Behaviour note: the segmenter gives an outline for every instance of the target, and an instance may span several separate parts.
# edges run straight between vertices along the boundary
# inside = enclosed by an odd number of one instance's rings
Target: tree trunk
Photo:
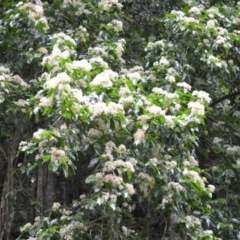
[[[0,240],[10,240],[10,233],[14,215],[14,209],[12,201],[13,195],[14,197],[13,186],[13,172],[14,168],[13,166],[16,155],[16,154],[22,135],[20,131],[16,131],[13,135],[12,133],[12,139],[6,144],[8,144],[8,148],[7,152],[4,152],[2,148],[1,149],[4,154],[4,157],[7,163],[7,169],[4,182],[1,196],[0,213]]]
[[[39,165],[38,170],[38,175],[37,194],[37,201],[38,201],[43,205],[39,208],[39,212],[35,215],[47,216],[46,210],[47,210],[52,207],[54,198],[54,178],[53,173],[48,170],[48,168],[47,163],[43,163]]]
[[[181,240],[181,239],[177,233],[176,233],[174,228],[176,223],[176,215],[172,214],[171,214],[169,222],[169,240]]]

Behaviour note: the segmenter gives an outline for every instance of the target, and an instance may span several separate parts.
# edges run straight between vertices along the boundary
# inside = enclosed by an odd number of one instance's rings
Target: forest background
[[[23,239],[111,239],[146,239],[177,240],[240,239],[240,196],[239,192],[240,152],[239,70],[240,52],[240,1],[180,0],[176,2],[172,0],[92,0],[17,1],[1,0],[0,5],[0,95],[0,240]]]

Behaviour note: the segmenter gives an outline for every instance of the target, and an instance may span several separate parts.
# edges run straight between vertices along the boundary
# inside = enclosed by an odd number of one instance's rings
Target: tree
[[[142,5],[108,0],[94,1],[55,1],[51,3],[38,1],[34,3],[24,1],[17,4],[13,2],[3,2],[5,12],[1,13],[1,48],[4,54],[0,71],[1,89],[1,151],[6,175],[1,194],[1,239],[11,239],[11,227],[15,210],[19,209],[19,202],[32,204],[31,210],[24,207],[16,213],[18,218],[22,215],[29,222],[20,228],[18,239],[175,239],[237,239],[239,212],[232,214],[239,197],[234,186],[230,186],[230,181],[236,181],[239,169],[237,140],[238,118],[238,47],[239,37],[238,24],[239,5],[230,7],[222,3],[214,7],[206,1],[203,5],[198,2],[182,1],[177,7],[167,0],[163,6],[154,1],[147,1]],[[80,197],[69,204],[65,196],[61,202],[54,194],[56,178],[62,182],[62,173],[66,179],[74,174],[85,183],[81,190]],[[167,9],[160,16],[149,14],[145,6],[153,6]],[[150,19],[161,31],[151,28],[138,28],[146,25],[143,19]],[[142,9],[138,23],[131,20],[128,14],[136,14],[136,9]],[[226,198],[222,190],[227,184],[229,191]],[[213,184],[217,187],[215,199],[211,199],[215,188]],[[136,46],[145,46],[140,51]]]

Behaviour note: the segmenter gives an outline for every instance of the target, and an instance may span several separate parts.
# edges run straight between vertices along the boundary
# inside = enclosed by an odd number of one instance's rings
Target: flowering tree
[[[157,32],[147,38],[144,51],[136,53],[136,59],[130,59],[129,53],[132,39],[128,39],[127,33],[129,21],[122,10],[124,2],[106,0],[96,1],[56,1],[52,4],[38,0],[33,3],[28,1],[7,4],[0,30],[5,36],[22,35],[21,40],[3,41],[7,61],[3,61],[0,69],[1,93],[1,110],[2,133],[1,152],[7,163],[7,174],[3,185],[0,214],[2,219],[8,216],[7,221],[1,221],[1,239],[9,239],[16,197],[13,179],[21,173],[32,181],[36,190],[34,220],[20,228],[19,239],[156,239],[160,237],[168,239],[220,239],[231,228],[230,238],[237,239],[238,229],[229,222],[238,223],[237,216],[229,220],[226,208],[223,216],[218,215],[222,197],[215,201],[211,200],[215,187],[210,183],[220,184],[219,176],[226,176],[227,180],[238,170],[238,148],[219,136],[225,131],[218,119],[226,121],[230,115],[237,116],[237,96],[239,32],[237,28],[239,9],[238,5],[233,8],[223,5],[212,7],[206,2],[204,6],[198,2],[183,2],[183,9],[173,10],[157,23],[164,24],[164,32],[160,39]],[[79,162],[89,174],[84,180],[88,186],[78,199],[73,199],[71,207],[60,203],[54,197],[54,175],[63,173],[66,178],[78,172]],[[209,158],[216,159],[213,152],[221,152],[222,166],[215,168],[213,178],[207,174],[210,164],[205,162]],[[229,158],[237,160],[227,171],[223,170]],[[10,61],[11,55],[21,59],[18,65]],[[13,53],[13,46],[18,46],[17,55]],[[14,73],[22,72],[22,78]],[[27,66],[27,73],[21,70]],[[213,138],[213,145],[207,145]],[[219,132],[214,130],[221,125]],[[21,162],[16,168],[16,161]]]

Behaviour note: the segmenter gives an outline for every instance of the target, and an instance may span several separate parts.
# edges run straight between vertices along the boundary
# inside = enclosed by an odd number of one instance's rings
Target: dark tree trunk
[[[8,144],[7,150],[5,152],[1,147],[1,150],[7,163],[7,169],[4,182],[1,196],[0,213],[0,240],[11,240],[10,233],[14,215],[14,209],[12,201],[14,193],[13,190],[13,178],[14,162],[16,155],[17,149],[22,137],[22,135],[20,131],[15,131],[12,135],[12,139],[6,145]]]
[[[37,201],[38,201],[43,205],[39,208],[39,212],[36,213],[36,216],[37,215],[47,216],[49,214],[45,211],[52,207],[54,199],[54,178],[53,173],[48,170],[48,167],[46,163],[43,163],[39,165],[38,170],[38,175],[37,194]]]

